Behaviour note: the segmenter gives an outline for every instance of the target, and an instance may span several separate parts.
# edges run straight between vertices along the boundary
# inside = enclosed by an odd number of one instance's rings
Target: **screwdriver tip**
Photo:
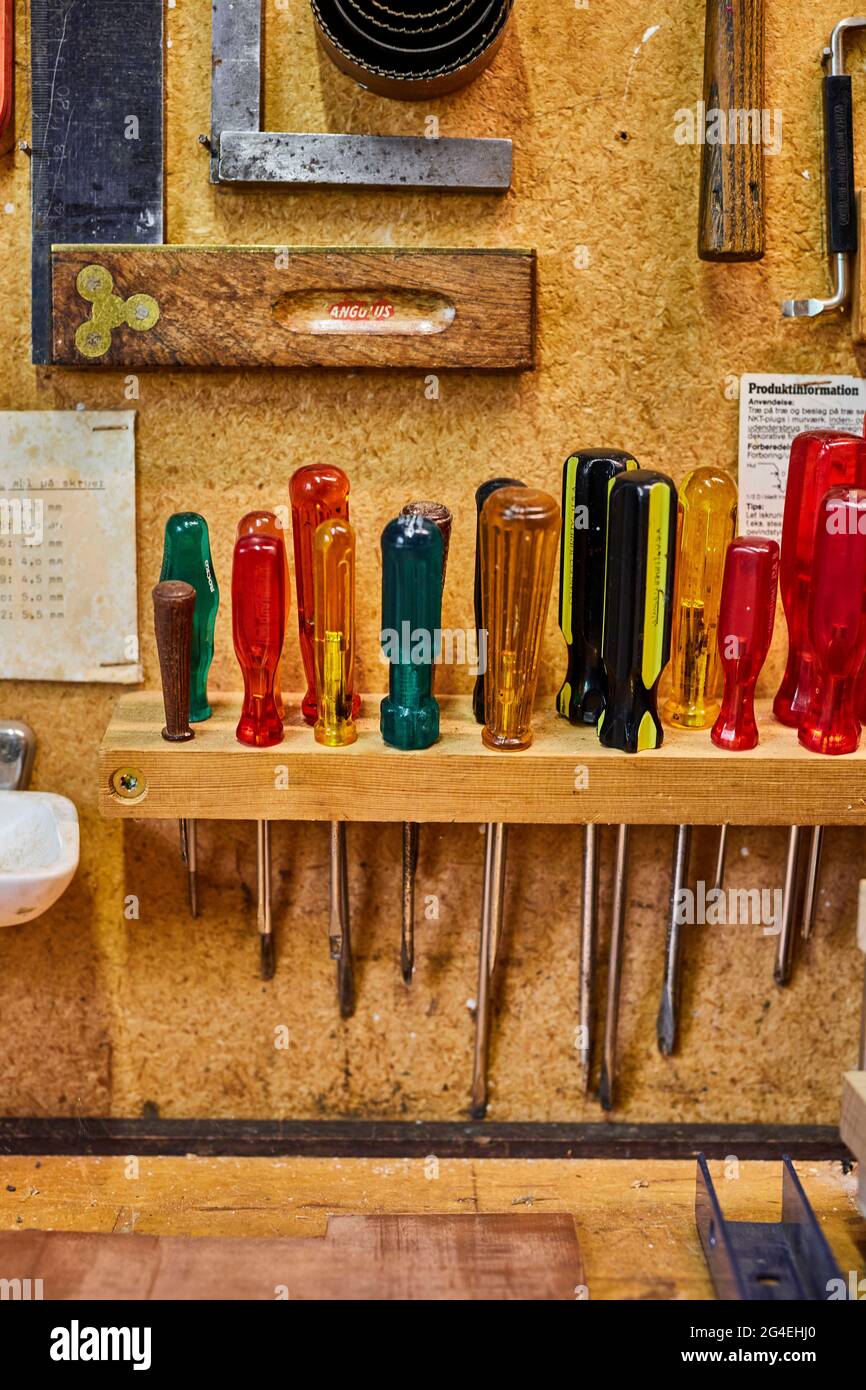
[[[470,1111],[470,1116],[473,1121],[480,1121],[485,1119],[487,1108],[487,1099],[477,1102],[473,1102]]]
[[[602,1108],[606,1112],[612,1111],[614,1107],[612,1078],[608,1074],[607,1067],[603,1064],[599,1084],[598,1098]]]
[[[189,899],[189,908],[191,917],[194,919],[198,917],[198,888],[197,875],[191,872],[188,877]]]
[[[260,934],[260,968],[261,978],[266,981],[273,980],[275,973],[275,956],[273,936],[269,934]]]
[[[402,953],[401,958],[401,972],[404,985],[411,986],[414,973],[414,960]]]
[[[342,1019],[347,1020],[352,1017],[355,1011],[355,999],[354,976],[351,964],[345,966],[338,962],[337,972],[338,978],[338,990],[340,1013]]]
[[[675,1012],[671,1000],[666,995],[662,1000],[657,1019],[657,1039],[659,1052],[666,1057],[672,1056],[676,1048],[677,1025]]]

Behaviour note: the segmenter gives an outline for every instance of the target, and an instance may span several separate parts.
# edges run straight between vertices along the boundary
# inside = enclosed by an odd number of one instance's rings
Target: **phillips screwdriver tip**
[[[266,981],[273,980],[275,972],[275,956],[273,936],[269,934],[261,934],[260,939],[260,968],[261,978]]]

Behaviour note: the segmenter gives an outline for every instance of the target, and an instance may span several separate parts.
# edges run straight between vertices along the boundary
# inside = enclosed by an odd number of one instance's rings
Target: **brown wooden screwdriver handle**
[[[705,119],[701,163],[698,254],[701,259],[713,261],[753,261],[763,258],[765,247],[764,216],[764,0],[707,0],[704,84]]]
[[[163,738],[169,741],[187,741],[195,736],[189,724],[190,696],[190,659],[196,592],[192,586],[182,581],[163,581],[152,590],[155,632],[159,656],[166,724],[162,732]]]

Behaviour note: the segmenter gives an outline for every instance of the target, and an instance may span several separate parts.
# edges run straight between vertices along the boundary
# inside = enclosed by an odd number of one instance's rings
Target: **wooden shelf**
[[[385,747],[378,729],[379,696],[364,696],[357,743],[337,751],[319,746],[299,713],[300,695],[289,695],[285,742],[270,750],[240,746],[234,735],[241,703],[238,693],[212,696],[213,718],[196,728],[194,741],[173,746],[162,739],[162,699],[156,691],[120,696],[99,751],[99,809],[108,817],[147,818],[251,819],[449,822],[691,824],[866,824],[866,751],[840,758],[820,757],[801,750],[794,732],[773,722],[768,701],[758,707],[762,743],[752,753],[732,754],[715,749],[706,730],[687,733],[668,728],[662,748],[633,757],[601,748],[592,731],[572,727],[545,702],[537,709],[533,747],[521,753],[499,753],[484,749],[468,697],[442,697],[441,739],[432,749],[410,754]],[[124,771],[138,779],[132,799],[117,794],[111,783]]]

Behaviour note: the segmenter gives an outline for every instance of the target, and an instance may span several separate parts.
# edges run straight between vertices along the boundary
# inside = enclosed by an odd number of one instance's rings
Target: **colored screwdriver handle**
[[[834,488],[828,491],[819,507],[809,611],[809,636],[815,669],[809,706],[800,723],[799,742],[812,752],[833,755],[855,752],[860,743],[860,725],[855,709],[856,682],[866,657],[866,491],[853,488]]]
[[[382,646],[389,663],[389,693],[380,706],[380,731],[386,744],[405,750],[429,748],[439,737],[439,706],[432,693],[434,666],[440,642],[443,556],[443,540],[437,525],[419,515],[402,515],[388,524],[381,537],[382,567]]]
[[[453,518],[451,511],[443,504],[433,501],[415,501],[407,504],[402,508],[401,515],[406,516],[420,516],[433,523],[439,531],[442,542],[442,587],[444,588]]]
[[[473,711],[476,722],[481,725],[485,724],[485,682],[483,654],[486,648],[487,636],[483,630],[482,607],[481,558],[480,530],[483,507],[490,495],[497,490],[506,487],[524,487],[523,483],[518,480],[502,478],[485,481],[476,491],[475,496],[477,515],[474,590],[474,609],[479,671],[473,690]]]
[[[214,634],[219,604],[219,590],[212,560],[207,523],[201,515],[192,512],[174,514],[168,519],[165,529],[161,581],[175,580],[190,583],[196,594],[190,663],[190,719],[192,723],[206,721],[212,713],[207,694],[207,683],[214,653]]]
[[[480,527],[482,618],[488,641],[485,681],[485,721],[482,733],[483,744],[494,749],[517,750],[529,747],[532,741],[531,721],[537,682],[540,653],[551,594],[559,534],[560,514],[557,501],[544,492],[519,486],[494,489],[483,505]]]
[[[232,610],[234,647],[244,680],[244,697],[241,715],[236,731],[237,741],[251,746],[268,747],[281,743],[283,736],[283,723],[276,706],[274,688],[286,625],[285,548],[282,538],[261,533],[243,535],[235,542],[232,572]]]
[[[785,672],[773,705],[775,717],[786,726],[797,727],[810,704],[813,682],[813,658],[809,633],[810,582],[812,573],[818,516],[822,499],[831,488],[839,486],[853,488],[866,487],[866,440],[852,434],[829,431],[811,431],[799,434],[792,443],[785,495],[780,571],[780,588],[788,632],[788,657]]]
[[[693,730],[711,725],[717,713],[720,671],[716,636],[726,553],[736,531],[737,487],[728,474],[709,467],[698,467],[685,478],[679,490],[678,526],[670,691],[664,711],[668,723]]]
[[[608,703],[598,726],[600,742],[606,747],[632,753],[662,746],[663,732],[657,709],[657,685],[670,656],[677,525],[677,491],[670,477],[643,469],[625,472],[614,479],[609,493],[604,620],[602,650],[609,687]]]
[[[316,530],[313,549],[314,633],[314,666],[318,717],[314,729],[316,741],[330,747],[346,746],[356,741],[354,677],[355,547],[355,533],[347,520],[335,519],[322,522]]]
[[[287,549],[285,545],[284,530],[276,514],[270,511],[263,510],[248,512],[240,521],[237,528],[236,539],[244,535],[266,534],[276,539],[282,543],[286,566],[285,587],[285,614],[287,622],[291,599],[291,584],[289,570]],[[282,694],[282,660],[277,668],[274,686],[274,699],[280,719],[285,719],[285,707]],[[285,655],[285,632],[284,630],[282,651]]]
[[[770,649],[775,619],[779,566],[779,545],[771,539],[738,537],[729,546],[725,563],[717,632],[718,653],[724,676],[724,693],[719,714],[711,731],[711,739],[716,746],[731,751],[742,751],[754,748],[759,740],[754,708],[756,684]]]
[[[557,697],[557,711],[573,723],[596,726],[607,700],[607,679],[601,652],[603,621],[608,491],[611,481],[622,472],[639,468],[637,462],[627,453],[616,450],[584,450],[570,456],[564,463],[562,481],[562,526],[560,560],[559,624],[568,649],[567,675]]]
[[[161,581],[152,590],[155,633],[159,658],[166,723],[161,736],[170,742],[185,742],[195,737],[189,723],[190,701],[190,659],[197,591],[189,584],[182,581]]]
[[[350,484],[347,475],[337,466],[308,465],[299,469],[292,476],[289,491],[292,516],[295,580],[301,653],[308,687],[302,701],[303,718],[310,724],[315,724],[317,718],[314,646],[314,541],[317,529],[324,520],[341,519],[348,521]],[[360,696],[356,696],[353,713],[357,716],[360,706]]]

